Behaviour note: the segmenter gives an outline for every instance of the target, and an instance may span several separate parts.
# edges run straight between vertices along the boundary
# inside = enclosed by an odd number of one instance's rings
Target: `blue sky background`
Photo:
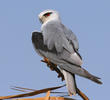
[[[110,48],[110,0],[0,0],[0,94],[1,96],[14,94],[21,93],[10,89],[11,86],[18,86],[37,89],[40,89],[48,87],[62,85],[63,84],[57,77],[55,72],[50,71],[50,69],[46,67],[46,64],[40,62],[41,58],[36,53],[31,42],[31,32],[35,30],[40,30],[41,25],[38,19],[38,14],[42,11],[46,9],[52,9],[57,10],[60,14],[63,23],[73,31],[77,36],[79,40],[80,48],[79,50],[83,58],[84,63],[83,67],[93,74],[102,78],[103,85],[98,85],[86,79],[77,76],[77,84],[80,89],[92,100],[108,100],[110,97],[109,88],[110,90],[110,52],[109,54]],[[74,97],[80,100],[82,99],[78,96]],[[64,88],[60,91],[66,91],[66,88]]]

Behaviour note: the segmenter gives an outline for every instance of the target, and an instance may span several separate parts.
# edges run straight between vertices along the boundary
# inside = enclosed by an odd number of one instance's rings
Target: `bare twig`
[[[0,99],[9,99],[14,98],[27,97],[36,95],[47,92],[48,91],[54,90],[60,88],[64,87],[65,85],[56,87],[47,88],[43,89],[34,91],[32,92],[21,94],[15,95],[5,96],[1,96]]]

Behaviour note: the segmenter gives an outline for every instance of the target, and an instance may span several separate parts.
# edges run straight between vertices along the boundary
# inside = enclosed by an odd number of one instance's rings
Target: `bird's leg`
[[[49,68],[53,71],[56,71],[58,75],[58,79],[59,78],[61,77],[62,81],[64,80],[64,76],[61,72],[57,67],[57,65],[49,61],[48,58],[45,58],[42,60],[41,61],[46,63]]]

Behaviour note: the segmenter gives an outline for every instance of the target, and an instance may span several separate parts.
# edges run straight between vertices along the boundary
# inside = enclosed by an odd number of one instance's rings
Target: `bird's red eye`
[[[45,18],[46,17],[50,16],[51,12],[44,14]]]

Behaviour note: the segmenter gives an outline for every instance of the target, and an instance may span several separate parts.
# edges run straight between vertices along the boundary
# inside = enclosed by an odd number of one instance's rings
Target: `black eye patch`
[[[51,12],[47,12],[49,13],[45,13],[44,16],[47,17],[51,15],[53,13]]]

